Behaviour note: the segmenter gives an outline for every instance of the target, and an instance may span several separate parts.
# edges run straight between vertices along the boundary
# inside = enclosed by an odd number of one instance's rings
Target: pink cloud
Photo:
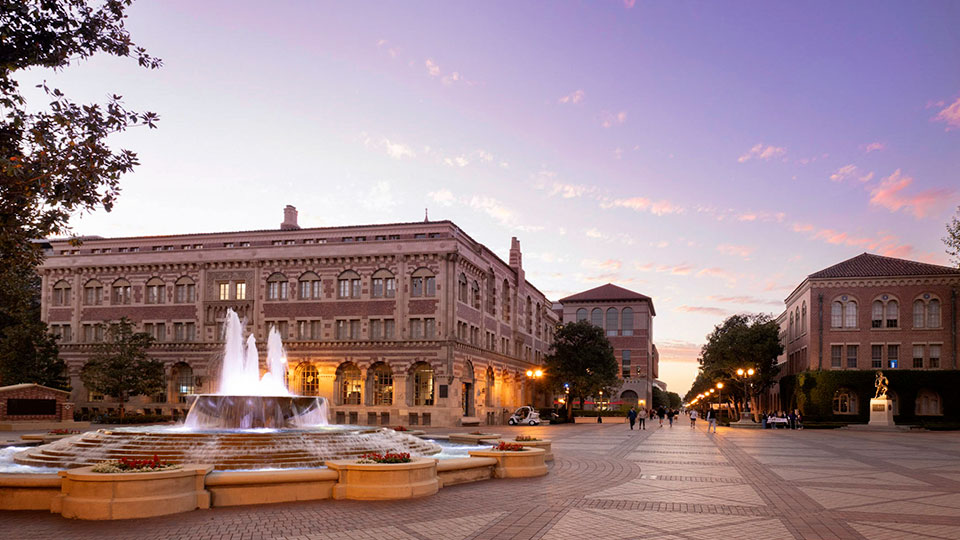
[[[766,299],[745,295],[740,295],[738,296],[708,296],[707,299],[713,301],[725,303],[746,304],[777,306],[783,306],[783,301]]]
[[[960,98],[959,98],[941,111],[931,120],[939,122],[943,122],[947,124],[946,130],[950,130],[956,128],[960,128]]]
[[[634,197],[630,198],[625,198],[608,200],[601,203],[602,208],[607,209],[617,207],[628,208],[637,211],[648,211],[653,214],[659,216],[667,214],[678,214],[683,212],[683,208],[673,204],[666,200],[654,201],[645,197]]]
[[[621,261],[613,259],[602,260],[604,261],[590,259],[581,260],[581,265],[585,268],[597,270],[617,271],[621,269],[622,265]]]
[[[846,179],[854,175],[857,171],[857,167],[851,163],[840,168],[830,176],[830,180],[836,182],[841,182]]]
[[[811,224],[795,223],[793,226],[793,231],[798,232],[807,232],[812,231],[816,228]]]
[[[636,2],[636,0],[623,0],[623,3],[626,9],[631,9],[635,6]]]
[[[657,339],[657,347],[661,362],[667,360],[689,362],[696,362],[701,350],[701,345],[696,343],[679,340],[667,340]]]
[[[626,111],[621,111],[616,113],[603,112],[601,119],[601,123],[602,127],[609,128],[615,125],[626,123],[627,115]]]
[[[558,99],[558,103],[565,104],[569,103],[572,104],[578,104],[584,100],[585,92],[581,89],[579,89],[569,94]]]
[[[948,189],[933,189],[925,190],[912,194],[903,193],[913,182],[913,178],[902,174],[899,168],[894,173],[882,179],[880,184],[870,190],[870,204],[882,207],[894,212],[902,210],[912,214],[918,219],[938,214],[946,207],[951,205],[954,192]]]
[[[441,72],[440,67],[431,59],[427,59],[425,62],[425,66],[429,75],[433,77],[439,76]]]
[[[668,273],[674,275],[688,275],[696,268],[686,263],[674,265],[655,265],[652,263],[647,263],[642,265],[635,265],[635,269],[643,272],[654,271],[660,273]]]
[[[709,268],[705,268],[699,271],[696,275],[698,277],[717,277],[725,279],[732,281],[736,281],[736,276],[732,273],[728,271],[718,267],[711,267]]]
[[[874,151],[880,151],[885,149],[886,145],[881,142],[872,142],[861,146],[865,153],[870,153]]]
[[[746,246],[727,244],[721,244],[717,246],[716,250],[727,255],[738,256],[747,259],[754,252],[754,248]]]
[[[731,311],[714,307],[681,305],[676,308],[676,311],[688,313],[696,313],[721,317],[728,315]]]
[[[757,143],[747,152],[739,157],[738,162],[743,163],[752,159],[769,160],[774,158],[781,157],[786,154],[786,147],[777,147],[770,145],[765,145],[762,143]]]

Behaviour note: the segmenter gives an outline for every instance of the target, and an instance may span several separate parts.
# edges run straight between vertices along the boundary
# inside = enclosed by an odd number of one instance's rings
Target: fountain
[[[326,460],[357,457],[368,452],[407,452],[415,456],[432,455],[441,452],[441,447],[432,442],[387,428],[329,425],[327,401],[323,397],[297,396],[290,393],[285,384],[286,357],[279,333],[273,328],[268,335],[266,371],[261,377],[259,357],[255,338],[251,335],[244,341],[244,324],[232,310],[228,310],[224,333],[224,350],[217,393],[195,395],[184,425],[105,429],[79,435],[18,453],[13,459],[18,464],[46,467],[73,468],[122,457],[142,459],[156,455],[162,460],[177,463],[207,463],[220,470],[242,470],[272,468],[300,468],[321,467]]]

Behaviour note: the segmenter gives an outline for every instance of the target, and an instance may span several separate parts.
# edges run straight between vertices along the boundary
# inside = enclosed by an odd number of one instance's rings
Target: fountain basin
[[[333,489],[333,499],[372,500],[389,500],[415,498],[435,494],[440,486],[437,474],[437,460],[429,458],[414,458],[411,462],[383,464],[377,463],[359,463],[355,460],[333,460],[328,462],[328,467],[339,474],[338,480]]]
[[[325,400],[319,397],[301,396],[271,396],[200,394],[193,396],[194,400],[188,413],[185,425],[192,429],[265,429],[300,428],[313,425],[327,425]]]

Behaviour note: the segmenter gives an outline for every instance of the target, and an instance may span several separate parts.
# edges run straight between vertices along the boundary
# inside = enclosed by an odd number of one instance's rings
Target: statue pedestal
[[[892,400],[886,398],[878,399],[870,399],[870,415],[869,426],[884,427],[894,427]]]

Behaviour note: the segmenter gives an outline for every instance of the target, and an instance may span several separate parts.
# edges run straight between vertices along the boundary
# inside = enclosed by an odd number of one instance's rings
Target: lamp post
[[[527,378],[532,381],[533,391],[533,405],[536,405],[536,402],[538,386],[537,381],[543,377],[543,371],[539,369],[534,370],[527,370],[526,373]]]
[[[719,420],[720,412],[722,409],[722,389],[725,385],[721,382],[716,383],[716,387],[718,390],[718,413],[717,415]]]
[[[738,368],[736,371],[737,378],[740,379],[744,387],[744,404],[740,420],[735,424],[739,426],[750,427],[760,427],[753,419],[750,410],[750,398],[749,391],[750,379],[756,372],[754,368]]]

